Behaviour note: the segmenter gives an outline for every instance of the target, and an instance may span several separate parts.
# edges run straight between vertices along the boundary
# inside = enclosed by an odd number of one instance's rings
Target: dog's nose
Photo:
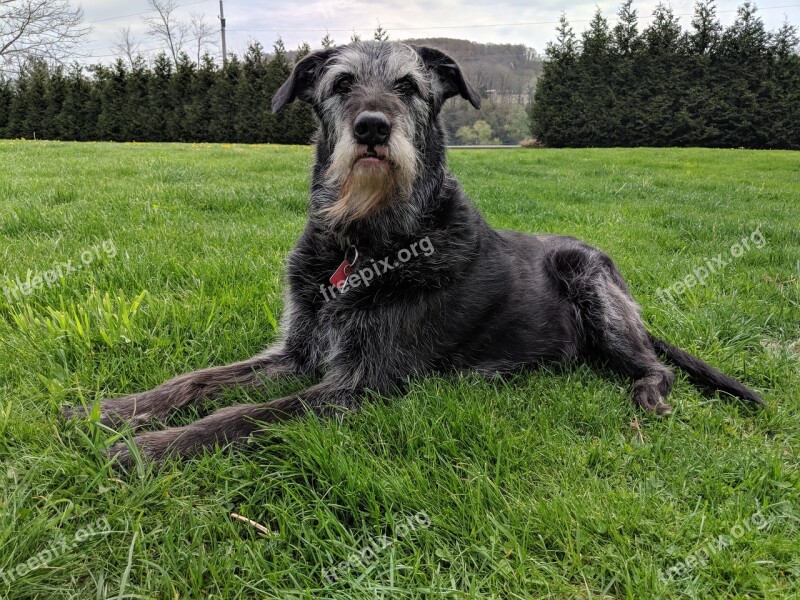
[[[354,134],[357,142],[371,147],[377,145],[386,143],[391,132],[391,124],[387,117],[381,112],[369,111],[364,111],[359,114],[355,120],[354,125]]]

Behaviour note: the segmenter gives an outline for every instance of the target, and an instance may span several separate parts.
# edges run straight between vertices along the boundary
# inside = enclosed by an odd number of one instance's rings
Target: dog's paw
[[[136,462],[134,453],[132,452],[127,443],[123,441],[124,442],[118,442],[109,447],[105,453],[109,460],[113,462],[118,469],[124,471],[129,471],[135,466]],[[140,456],[144,457],[140,452]]]
[[[83,419],[88,415],[88,411],[84,407],[80,406],[74,407],[62,407],[60,410],[61,415],[64,420],[68,421],[76,419]]]
[[[109,427],[116,427],[129,422],[133,416],[125,411],[118,411],[112,406],[107,405],[105,400],[101,405],[98,422]],[[61,407],[61,413],[64,419],[68,421],[75,420],[83,420],[89,418],[93,407],[75,406],[73,407]]]
[[[125,470],[129,470],[136,465],[136,455],[140,456],[142,463],[152,463],[159,466],[163,464],[165,460],[171,457],[180,458],[187,458],[203,450],[202,437],[190,426],[170,428],[158,431],[150,431],[138,434],[131,440],[135,449],[134,452],[130,442],[122,441],[116,443],[109,447],[106,453],[109,459],[114,461],[116,465]]]
[[[136,466],[138,459],[143,463],[151,463],[157,465],[161,465],[168,454],[168,448],[158,443],[158,434],[163,432],[149,432],[134,436],[132,441],[121,441],[114,444],[106,450],[106,456],[118,468],[125,471],[129,471]]]
[[[663,397],[655,386],[642,386],[635,389],[633,396],[633,403],[643,409],[658,415],[666,415],[671,413],[673,409],[671,405],[665,402]]]
[[[151,404],[141,393],[118,398],[103,400],[100,405],[99,423],[113,428],[125,425],[135,429],[153,420],[155,417],[147,407]],[[75,406],[77,407],[64,407],[60,410],[66,420],[87,418],[91,411],[91,407]]]

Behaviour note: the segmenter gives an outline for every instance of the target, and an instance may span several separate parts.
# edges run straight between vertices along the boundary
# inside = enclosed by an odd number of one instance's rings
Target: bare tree
[[[176,65],[178,64],[179,56],[183,51],[184,43],[190,29],[190,24],[176,19],[175,13],[179,6],[177,0],[148,0],[148,4],[156,15],[143,19],[148,26],[148,35],[158,39],[165,43]]]
[[[119,31],[114,38],[113,43],[113,47],[117,54],[127,60],[131,68],[141,59],[141,44],[136,40],[132,34],[130,26],[126,26]]]
[[[192,38],[196,48],[197,65],[200,66],[201,55],[204,49],[214,45],[216,37],[216,31],[213,25],[205,21],[205,15],[192,13],[189,25]]]
[[[85,25],[83,11],[78,7],[73,7],[68,0],[0,0],[0,67],[11,68],[11,65],[20,65],[30,59],[38,59],[53,63],[63,64],[67,60],[81,55],[80,45],[91,31],[91,26]]]

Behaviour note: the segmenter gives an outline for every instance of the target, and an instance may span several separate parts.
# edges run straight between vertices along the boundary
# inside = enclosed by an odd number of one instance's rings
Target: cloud
[[[500,0],[488,3],[483,0],[442,0],[434,3],[411,0],[392,5],[358,0],[312,0],[304,2],[283,2],[251,0],[224,0],[228,29],[228,48],[241,54],[249,41],[255,39],[269,49],[280,34],[287,48],[294,48],[304,41],[317,48],[327,29],[337,43],[346,43],[354,30],[365,38],[370,37],[380,21],[392,39],[431,37],[448,37],[487,42],[526,44],[540,51],[554,38],[555,23],[563,9],[577,33],[581,32],[598,6],[612,24],[621,2],[572,0],[544,0],[534,3],[524,0]],[[157,42],[146,37],[141,14],[148,10],[147,0],[81,0],[88,21],[96,22],[91,47],[96,57],[113,54],[113,35],[128,24],[140,38],[145,49],[157,47]],[[192,12],[204,14],[209,22],[218,27],[218,0],[183,0],[179,15],[187,19]],[[759,11],[768,29],[779,27],[786,14],[792,22],[800,22],[800,7]],[[719,17],[725,26],[733,21],[738,1],[722,0],[718,5]],[[646,27],[657,0],[633,3],[640,16],[640,28]],[[671,4],[676,15],[692,14],[694,0],[674,0]],[[681,25],[688,29],[690,16],[682,16]]]

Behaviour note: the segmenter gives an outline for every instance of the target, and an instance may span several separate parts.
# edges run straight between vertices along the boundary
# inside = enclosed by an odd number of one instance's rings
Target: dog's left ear
[[[272,111],[275,113],[296,99],[311,103],[314,96],[313,92],[322,67],[335,52],[334,47],[312,53],[300,60],[295,66],[291,74],[275,94],[272,100]]]
[[[470,102],[475,109],[480,109],[481,101],[480,96],[466,80],[457,62],[451,57],[438,49],[420,46],[413,47],[421,57],[425,65],[437,75],[443,86],[444,90],[443,100],[459,95]]]

